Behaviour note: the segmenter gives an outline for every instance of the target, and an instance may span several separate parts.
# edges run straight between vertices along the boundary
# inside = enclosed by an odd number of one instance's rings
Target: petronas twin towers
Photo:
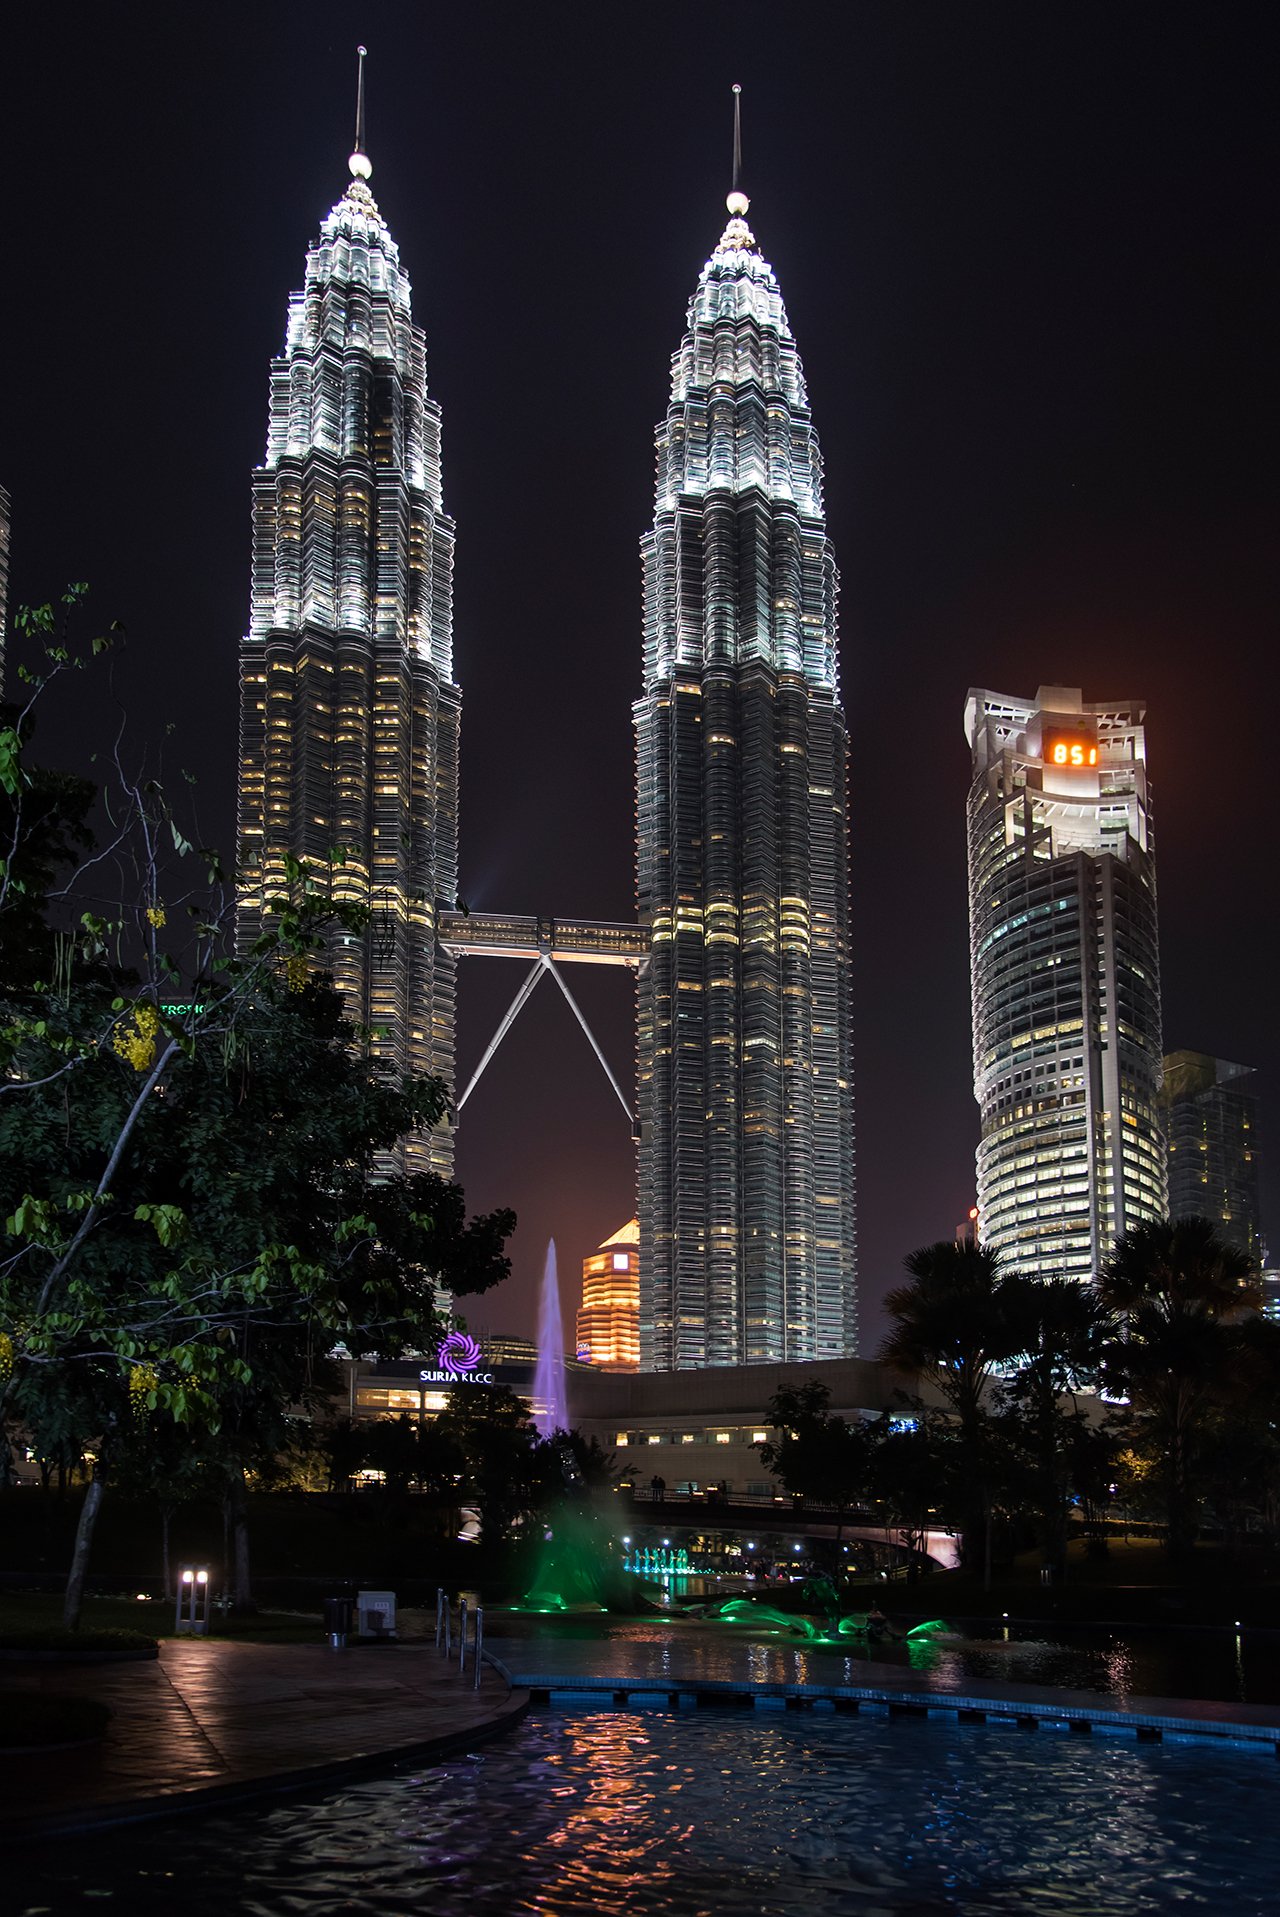
[[[799,358],[775,277],[745,221],[749,203],[734,187],[728,224],[698,280],[660,429],[654,526],[644,539],[643,683],[636,705],[638,926],[629,947],[638,969],[637,1068],[642,1367],[661,1370],[847,1356],[857,1350],[845,738],[837,672],[835,563],[824,525],[821,460]],[[424,334],[412,321],[409,284],[368,183],[371,170],[358,136],[350,184],[309,252],[304,289],[291,300],[285,350],[272,366],[268,453],[254,477],[253,611],[241,656],[240,868],[242,937],[251,939],[295,859],[322,873],[336,896],[372,909],[367,933],[333,936],[327,960],[351,1012],[390,1071],[432,1071],[454,1086],[459,690],[452,677],[451,596],[454,527],[442,508],[439,411],[426,393]],[[451,1133],[447,1127],[403,1143],[404,1168],[450,1169]],[[628,947],[623,928],[574,926],[571,957],[610,956]],[[492,920],[491,927],[536,923],[539,948],[550,958],[555,921]]]
[[[638,980],[642,1362],[655,1369],[844,1356],[856,1347],[846,833],[846,737],[837,689],[836,570],[822,515],[821,463],[799,359],[775,277],[745,222],[746,197],[731,194],[729,223],[700,277],[674,370],[668,415],[659,430],[655,527],[644,539],[644,686],[636,706],[639,915],[649,934],[649,964]]]

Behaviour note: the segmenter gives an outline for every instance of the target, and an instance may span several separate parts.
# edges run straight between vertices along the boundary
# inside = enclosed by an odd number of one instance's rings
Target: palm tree
[[[1099,1297],[1119,1316],[1122,1328],[1106,1362],[1109,1380],[1127,1392],[1136,1419],[1135,1441],[1152,1454],[1164,1485],[1168,1549],[1175,1558],[1190,1549],[1196,1535],[1198,1512],[1196,1477],[1206,1422],[1214,1406],[1229,1399],[1241,1351],[1241,1327],[1248,1313],[1257,1309],[1262,1299],[1253,1259],[1221,1237],[1210,1220],[1192,1218],[1140,1225],[1121,1237],[1099,1278]]]

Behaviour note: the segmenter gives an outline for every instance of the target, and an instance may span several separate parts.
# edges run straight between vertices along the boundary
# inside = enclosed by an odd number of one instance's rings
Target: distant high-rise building
[[[1280,1322],[1280,1269],[1273,1267],[1266,1267],[1261,1270],[1259,1277],[1262,1294],[1262,1315],[1274,1322]]]
[[[601,1370],[626,1371],[638,1369],[640,1357],[639,1316],[639,1223],[635,1218],[602,1243],[597,1251],[582,1261],[582,1305],[576,1319],[576,1356]]]
[[[649,961],[638,981],[639,1196],[642,1366],[660,1370],[843,1357],[856,1351],[853,1099],[851,1076],[845,722],[838,691],[835,562],[824,519],[821,458],[799,356],[774,273],[745,221],[749,203],[734,185],[726,228],[701,273],[672,370],[670,406],[658,429],[655,522],[643,541],[644,611],[643,692],[636,703],[638,908],[649,939]]]
[[[1210,1219],[1223,1237],[1259,1260],[1264,1256],[1259,1203],[1259,1173],[1257,1147],[1257,1099],[1238,1082],[1248,1077],[1252,1069],[1192,1051],[1176,1051],[1163,1059],[1163,1114],[1168,1153],[1169,1216],[1174,1220],[1196,1216]]]
[[[454,958],[436,945],[436,905],[456,898],[459,689],[452,679],[453,524],[441,505],[440,410],[427,394],[425,337],[412,318],[410,284],[368,183],[371,171],[358,124],[351,181],[308,253],[304,289],[291,298],[284,353],[272,362],[267,456],[253,478],[253,585],[250,629],[242,645],[239,870],[241,943],[249,944],[263,925],[266,899],[287,889],[286,859],[302,860],[324,876],[334,899],[370,908],[371,924],[362,934],[333,933],[325,959],[352,1019],[371,1032],[370,1047],[394,1075],[411,1070],[453,1079]],[[406,1142],[394,1162],[408,1169],[451,1169],[451,1135],[443,1128]]]
[[[970,690],[964,716],[974,770],[968,805],[968,856],[975,1095],[982,1115],[978,1155],[979,1236],[1023,1272],[1086,1278],[1097,1273],[1118,1234],[1167,1215],[1165,1150],[1160,1121],[1161,1023],[1155,872],[1141,705],[1085,705],[1078,690],[1043,686],[1033,701],[983,690]]]

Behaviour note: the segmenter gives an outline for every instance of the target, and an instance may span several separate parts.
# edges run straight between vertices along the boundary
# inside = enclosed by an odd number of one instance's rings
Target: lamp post
[[[178,1583],[175,1619],[175,1634],[207,1635],[209,1627],[210,1589],[210,1573],[208,1567],[181,1566]]]

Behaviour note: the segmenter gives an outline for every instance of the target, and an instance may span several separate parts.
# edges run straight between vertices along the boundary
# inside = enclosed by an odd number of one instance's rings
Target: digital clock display
[[[1044,764],[1058,767],[1077,768],[1095,767],[1098,763],[1099,750],[1096,741],[1084,735],[1059,731],[1045,731],[1042,752]]]

